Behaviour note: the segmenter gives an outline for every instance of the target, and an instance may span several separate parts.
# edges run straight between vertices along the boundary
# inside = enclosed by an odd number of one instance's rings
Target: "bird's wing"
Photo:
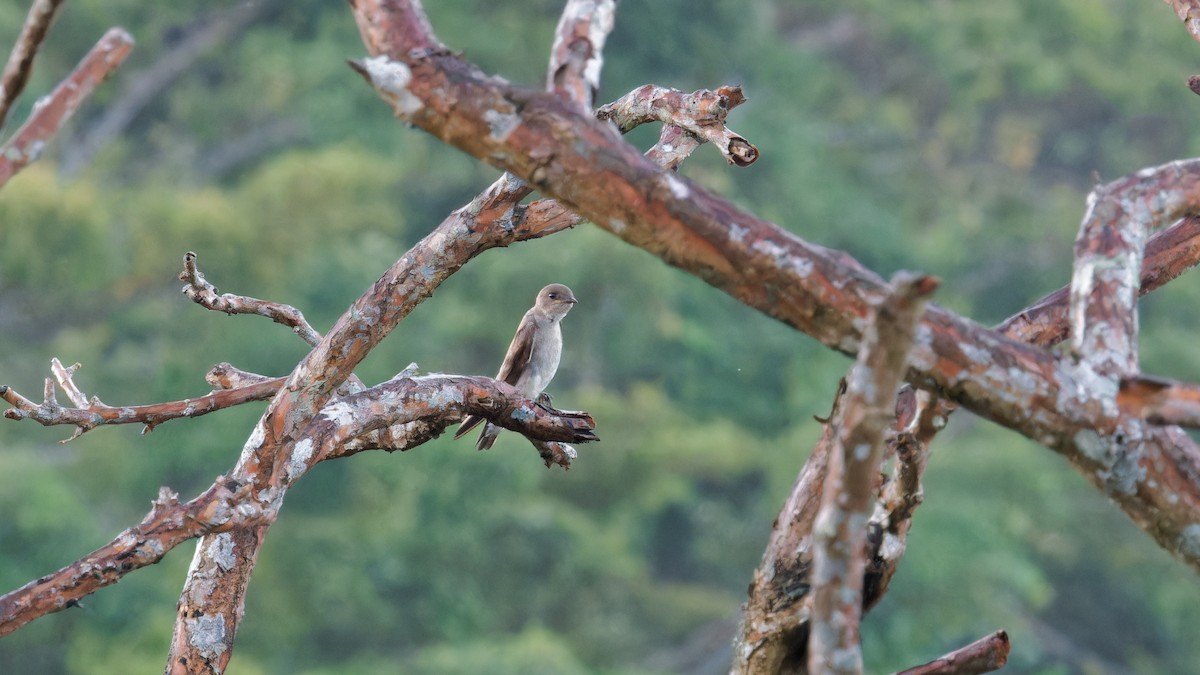
[[[496,379],[503,381],[511,385],[516,386],[521,376],[528,367],[533,350],[535,325],[531,317],[526,315],[522,320],[509,347]],[[464,435],[484,421],[482,417],[471,415],[464,419],[453,438],[457,439]]]
[[[529,366],[533,351],[535,334],[535,324],[531,317],[526,315],[519,326],[509,347],[496,379],[516,386],[524,373]]]

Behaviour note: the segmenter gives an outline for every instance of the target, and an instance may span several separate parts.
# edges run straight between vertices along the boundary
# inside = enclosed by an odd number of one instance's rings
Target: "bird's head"
[[[567,286],[560,284],[552,284],[543,288],[539,293],[536,300],[536,305],[548,314],[560,318],[566,314],[577,301],[572,292]]]

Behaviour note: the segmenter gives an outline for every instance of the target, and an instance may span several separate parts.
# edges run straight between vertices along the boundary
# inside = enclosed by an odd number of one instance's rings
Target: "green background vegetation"
[[[585,447],[571,472],[546,471],[526,442],[508,434],[487,454],[443,438],[406,454],[369,453],[322,465],[293,488],[256,569],[230,673],[722,673],[737,611],[775,514],[819,431],[817,423],[849,361],[586,224],[565,234],[481,255],[413,313],[358,371],[367,382],[384,380],[413,360],[426,371],[492,374],[522,311],[545,282],[567,282],[582,301],[565,323],[567,348],[553,391],[557,404],[593,411],[603,442]],[[625,0],[607,52],[603,101],[648,82],[686,89],[742,83],[750,99],[729,122],[764,152],[758,165],[738,171],[703,147],[683,173],[811,241],[848,251],[882,274],[909,267],[943,278],[937,301],[984,323],[994,323],[1068,281],[1072,241],[1094,171],[1105,180],[1198,152],[1200,102],[1184,85],[1200,53],[1164,3],[1151,0],[1018,0],[984,3],[901,0]],[[182,253],[190,249],[220,289],[294,304],[321,331],[404,250],[492,180],[496,172],[400,124],[344,62],[364,52],[345,3],[278,2],[249,30],[203,57],[74,177],[56,172],[58,154],[116,99],[122,83],[169,52],[200,17],[231,3],[155,4],[125,0],[76,0],[57,22],[7,133],[111,24],[125,25],[139,42],[125,67],[96,94],[43,160],[0,191],[0,381],[36,398],[51,357],[84,364],[76,381],[108,403],[144,403],[205,394],[204,371],[219,360],[264,374],[285,374],[306,351],[294,335],[261,319],[206,313],[178,294]],[[1200,585],[1058,457],[1012,433],[960,412],[936,445],[906,558],[891,592],[863,624],[867,669],[876,672],[920,663],[999,627],[1013,636],[1012,673],[1190,672],[1200,660]],[[14,588],[99,546],[143,516],[161,484],[190,498],[231,466],[262,404],[156,428],[103,428],[60,446],[70,429],[0,423],[0,591]],[[0,673],[116,673],[160,671],[191,546],[182,546],[157,565],[0,641]],[[428,2],[438,35],[488,71],[538,87],[561,2]],[[1198,288],[1187,277],[1143,302],[1143,364],[1149,373],[1200,380]],[[279,122],[300,130],[268,152],[212,171],[211,153]],[[0,46],[12,44],[28,3],[0,0]]]

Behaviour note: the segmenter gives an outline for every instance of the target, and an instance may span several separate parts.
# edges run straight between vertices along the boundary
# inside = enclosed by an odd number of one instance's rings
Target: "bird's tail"
[[[472,415],[465,418],[460,425],[453,438],[456,440],[463,436],[484,421],[484,418]]]
[[[490,449],[499,433],[500,428],[487,422],[484,427],[476,444],[477,449],[481,451]],[[453,438],[458,439],[469,432],[481,423],[485,421],[484,418],[477,416],[468,416],[460,425]]]

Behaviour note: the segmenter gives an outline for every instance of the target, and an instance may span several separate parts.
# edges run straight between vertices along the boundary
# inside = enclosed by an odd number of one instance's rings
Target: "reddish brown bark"
[[[973,675],[991,672],[1001,669],[1007,662],[1011,646],[1007,633],[1001,629],[970,644],[943,656],[927,664],[902,671],[899,675]]]
[[[63,0],[36,0],[31,6],[21,31],[0,76],[0,128],[2,128],[12,104],[20,95],[27,83],[37,51],[43,42]]]
[[[411,46],[434,43],[418,3],[381,0],[359,0],[353,4],[365,42],[373,56],[356,66],[399,116],[459,148],[530,181],[602,227],[838,350],[856,351],[870,304],[882,295],[885,284],[848,255],[815,246],[771,224],[740,211],[690,182],[654,168],[607,128],[563,105],[560,100],[489,78],[457,56],[441,51],[414,51]],[[1200,487],[1173,479],[1198,472],[1200,453],[1182,435],[1169,430],[1147,432],[1135,452],[1127,447],[1110,390],[1095,388],[1094,376],[1047,352],[1019,344],[935,306],[930,308],[918,332],[908,379],[1061,452],[1165,548],[1200,568],[1200,541],[1191,523],[1200,522]],[[1149,217],[1159,223],[1175,220],[1200,201],[1200,162],[1178,162],[1107,185],[1108,192],[1121,195],[1128,185],[1153,185],[1166,198],[1150,205]],[[1162,486],[1170,484],[1180,491],[1169,495]]]
[[[78,64],[74,71],[34,108],[26,122],[0,148],[0,186],[6,184],[11,177],[40,156],[45,145],[102,81],[116,69],[132,49],[134,39],[122,29],[114,28],[109,30]]]

